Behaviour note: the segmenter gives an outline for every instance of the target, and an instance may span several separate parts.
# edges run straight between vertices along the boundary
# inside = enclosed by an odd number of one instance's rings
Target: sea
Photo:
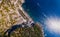
[[[57,18],[60,18],[60,0],[25,0],[25,1],[22,6],[23,8],[30,16],[35,22],[37,22],[41,23],[44,31],[44,37],[60,37],[60,33],[56,33],[59,31],[57,30],[57,32],[53,30],[49,30],[47,26],[46,28],[47,24],[46,26],[45,22],[47,19],[50,20],[50,18],[55,18],[53,19]],[[50,28],[54,29],[52,26]],[[57,29],[59,28],[55,28]],[[57,19],[57,20],[58,20],[59,19]],[[52,22],[52,21],[51,20],[51,22]],[[47,21],[47,23],[48,23],[48,22]],[[49,25],[50,27],[50,24]],[[54,27],[55,27],[55,26],[54,25]]]

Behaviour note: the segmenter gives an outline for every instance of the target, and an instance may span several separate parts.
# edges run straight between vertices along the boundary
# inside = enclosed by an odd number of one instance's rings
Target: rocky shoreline
[[[8,0],[10,1],[6,0],[1,0],[0,3],[0,34],[1,32],[0,36],[3,37],[43,37],[43,34],[42,27],[41,27],[33,21],[33,19],[25,12],[21,6],[23,4],[24,0]],[[8,32],[7,34],[5,33]],[[20,27],[21,26],[23,27]]]

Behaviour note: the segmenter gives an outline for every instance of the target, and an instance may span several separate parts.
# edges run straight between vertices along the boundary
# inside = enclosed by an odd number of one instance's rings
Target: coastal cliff
[[[21,5],[24,3],[24,0],[0,0],[0,37],[43,37],[43,34],[42,27],[41,27],[33,21],[33,20],[23,9]],[[18,27],[21,25],[23,27]],[[9,33],[10,30],[11,33]],[[5,33],[6,31],[7,33]],[[16,27],[17,27],[17,28],[16,29]],[[12,31],[12,29],[13,29],[13,30]],[[14,31],[14,29],[15,29],[15,30]],[[8,31],[9,32],[7,32],[7,31]]]

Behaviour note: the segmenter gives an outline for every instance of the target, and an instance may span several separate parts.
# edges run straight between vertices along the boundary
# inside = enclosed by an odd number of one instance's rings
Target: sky
[[[34,21],[37,21],[41,23],[43,28],[45,37],[60,37],[60,0],[25,0],[25,3],[22,5],[25,11],[27,11],[29,15],[33,18]]]

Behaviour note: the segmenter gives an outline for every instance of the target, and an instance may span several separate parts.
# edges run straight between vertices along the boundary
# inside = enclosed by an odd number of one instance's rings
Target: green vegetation
[[[43,37],[43,33],[41,28],[37,25],[36,25],[33,27],[23,28],[19,28],[12,32],[10,36],[13,37],[11,36],[16,37]]]
[[[29,20],[29,19],[24,15],[23,10],[18,9],[20,8],[18,7],[22,5],[21,0],[18,0],[17,4],[15,6],[13,1],[13,4],[10,2],[15,0],[13,0],[2,0],[2,2],[0,4],[0,16],[1,14],[0,19],[0,37],[4,37],[4,36],[4,32],[8,29],[15,23],[17,22],[17,20],[15,20],[19,17],[17,14],[18,11],[24,19]],[[11,36],[16,37],[43,37],[43,36],[42,32],[43,34],[41,27],[40,28],[37,24],[33,27],[29,27],[23,28],[19,28],[12,32],[10,36],[13,37]],[[13,16],[11,15],[16,15],[18,17],[15,19],[13,19]],[[8,34],[5,35],[7,37],[8,37]],[[16,10],[17,7],[18,10]],[[10,26],[7,26],[8,25]]]

